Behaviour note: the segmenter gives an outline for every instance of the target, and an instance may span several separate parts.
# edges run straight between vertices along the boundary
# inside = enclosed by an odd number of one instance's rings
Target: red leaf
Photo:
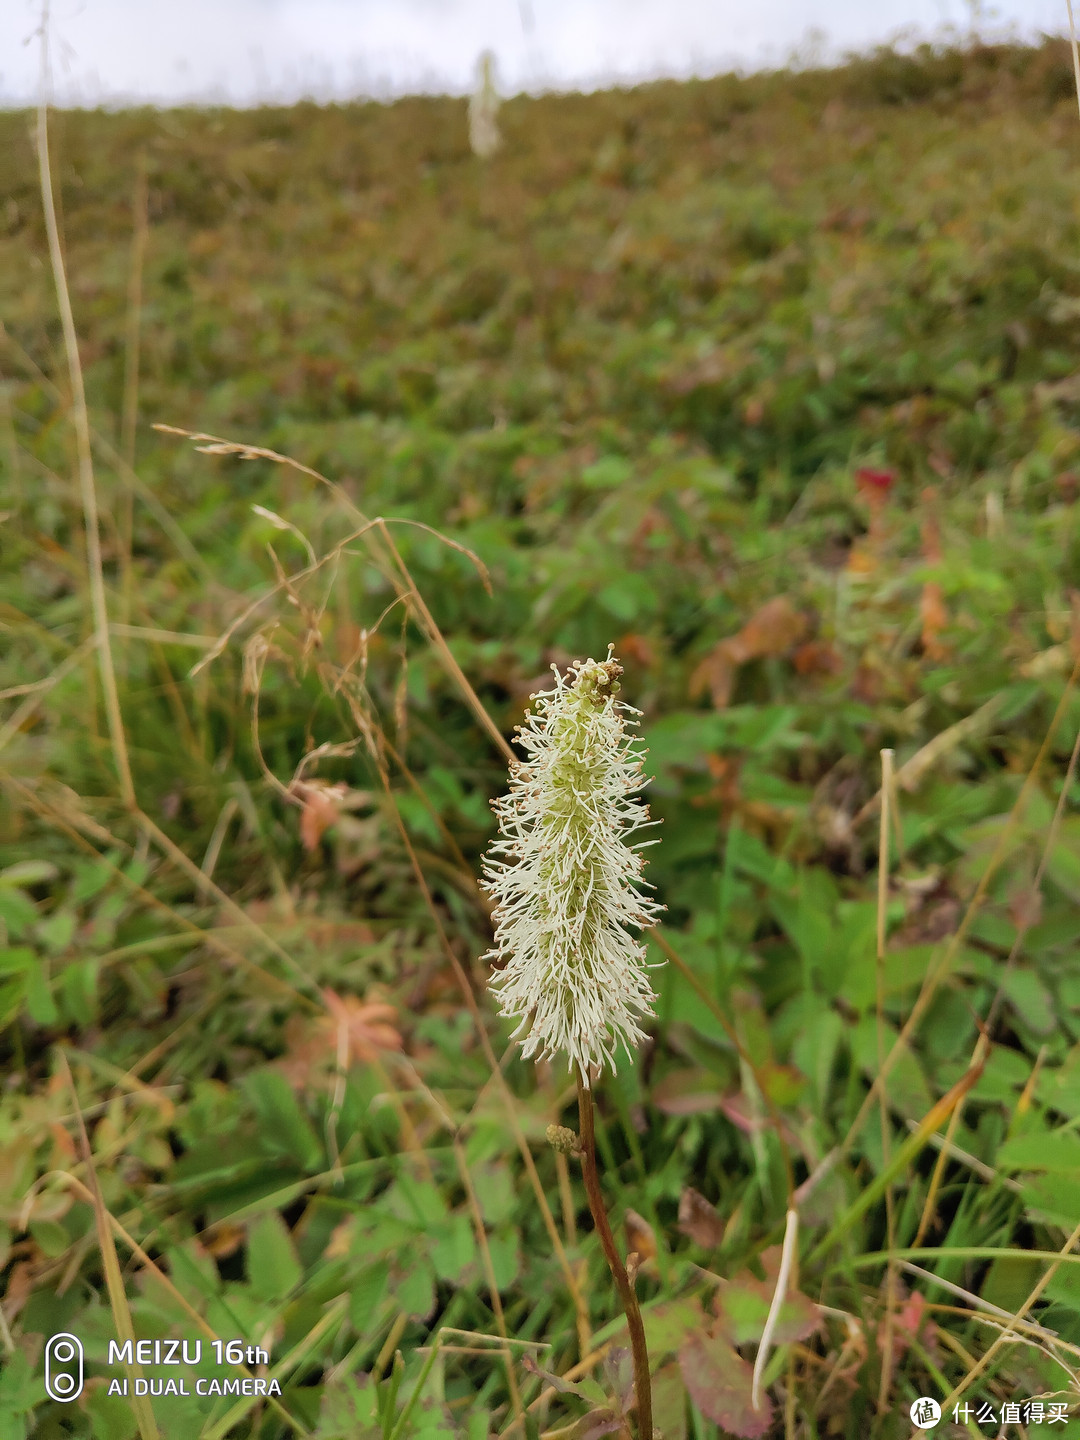
[[[773,1410],[771,1401],[764,1396],[761,1409],[755,1411],[752,1404],[752,1367],[727,1342],[704,1333],[699,1333],[687,1338],[679,1353],[679,1364],[689,1395],[704,1417],[717,1423],[725,1430],[746,1440],[756,1440],[767,1433],[771,1425]]]
[[[880,469],[869,467],[860,467],[855,474],[856,482],[859,488],[865,491],[886,494],[895,482],[896,476],[894,471],[887,469]]]

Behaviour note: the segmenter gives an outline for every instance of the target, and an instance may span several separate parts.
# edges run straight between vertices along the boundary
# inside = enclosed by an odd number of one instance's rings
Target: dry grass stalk
[[[108,726],[122,802],[133,811],[136,803],[119,700],[111,646],[101,550],[98,508],[85,389],[57,219],[49,152],[47,122],[47,54],[48,14],[46,9],[42,26],[43,95],[38,109],[36,135],[40,185],[50,257],[62,327],[72,398],[72,419],[76,437],[80,491],[83,510],[91,607]]]
[[[148,238],[147,185],[146,153],[141,151],[137,160],[133,199],[133,229],[129,273],[123,392],[120,432],[120,451],[127,468],[133,472],[135,467],[139,379],[143,267]],[[124,491],[119,524],[122,580],[125,619],[129,619],[132,598],[133,490],[129,484]]]
[[[879,1071],[883,1067],[885,1055],[885,968],[889,874],[889,832],[891,803],[895,793],[893,781],[893,750],[884,748],[881,752],[882,773],[877,890],[876,942],[876,989],[875,993],[876,1029]],[[895,1314],[898,1289],[898,1276],[895,1263],[890,1262],[886,1269],[885,1286],[885,1309],[878,1400],[878,1412],[884,1414],[888,1408],[894,1356]],[[884,1084],[879,1091],[883,1166],[887,1172],[890,1160],[891,1134],[887,1096]],[[892,1184],[887,1184],[885,1190],[887,1244],[890,1251],[895,1247],[895,1216]]]

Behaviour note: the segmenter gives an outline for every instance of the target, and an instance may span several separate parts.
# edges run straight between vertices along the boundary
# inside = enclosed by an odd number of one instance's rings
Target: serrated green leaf
[[[323,1147],[284,1076],[278,1071],[265,1068],[246,1074],[242,1083],[256,1110],[260,1124],[259,1134],[261,1142],[270,1153],[290,1155],[301,1169],[310,1171],[318,1168],[323,1156]]]
[[[75,914],[71,910],[62,909],[55,912],[37,924],[35,933],[38,939],[54,954],[60,954],[69,947],[74,936],[76,924]]]
[[[1010,1137],[998,1148],[997,1165],[1004,1170],[1046,1171],[1061,1174],[1075,1174],[1080,1180],[1080,1137],[1070,1132],[1057,1131],[1046,1133],[1031,1133]]]
[[[21,939],[38,920],[38,910],[33,901],[20,890],[13,889],[0,889],[0,919],[6,927],[10,936],[15,939]]]
[[[282,1301],[300,1282],[302,1271],[292,1238],[281,1216],[275,1211],[269,1211],[251,1223],[248,1230],[246,1263],[249,1283],[254,1294],[260,1298],[270,1301]]]

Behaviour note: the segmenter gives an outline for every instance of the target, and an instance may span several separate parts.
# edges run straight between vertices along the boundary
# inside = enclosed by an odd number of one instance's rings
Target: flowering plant
[[[628,836],[650,822],[647,806],[631,798],[643,788],[643,753],[627,730],[639,712],[617,700],[621,668],[610,652],[606,661],[576,661],[565,678],[555,668],[555,688],[533,696],[534,707],[519,730],[519,742],[529,758],[513,766],[509,793],[493,804],[501,828],[485,866],[485,886],[496,901],[494,947],[485,958],[506,964],[490,981],[503,1014],[520,1020],[515,1036],[525,1033],[523,1055],[565,1053],[588,1085],[590,1066],[612,1065],[617,1044],[629,1049],[645,1037],[639,1023],[656,998],[648,979],[644,947],[627,929],[652,924],[663,907],[644,895],[642,844],[628,845]]]

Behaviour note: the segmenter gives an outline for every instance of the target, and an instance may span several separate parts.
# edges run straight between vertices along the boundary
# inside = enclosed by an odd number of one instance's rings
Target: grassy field
[[[0,113],[0,1438],[522,1436],[631,1434],[625,1324],[588,1212],[578,1162],[547,1144],[546,1126],[578,1123],[566,1067],[521,1062],[485,988],[491,905],[476,883],[513,731],[548,669],[616,647],[648,752],[660,843],[646,853],[665,919],[648,940],[659,1002],[649,1044],[597,1089],[599,1162],[620,1245],[637,1254],[658,1428],[667,1440],[910,1436],[916,1396],[944,1405],[939,1434],[1034,1434],[1079,1403],[1080,813],[1072,781],[1080,733],[1080,123],[1066,47],[866,57],[843,68],[514,100],[501,110],[502,150],[485,162],[470,154],[464,101],[49,116],[56,203],[89,408],[107,629],[96,615],[73,395],[46,238],[31,115]],[[62,1331],[85,1344],[87,1385],[73,1404],[44,1398],[45,1342]],[[750,1388],[790,1212],[798,1213],[797,1256],[754,1408]],[[202,1341],[197,1365],[108,1363],[108,1346],[128,1338]],[[265,1393],[195,1393],[249,1374]],[[136,1399],[139,1375],[189,1391]],[[99,661],[107,646],[115,670],[120,729]]]

